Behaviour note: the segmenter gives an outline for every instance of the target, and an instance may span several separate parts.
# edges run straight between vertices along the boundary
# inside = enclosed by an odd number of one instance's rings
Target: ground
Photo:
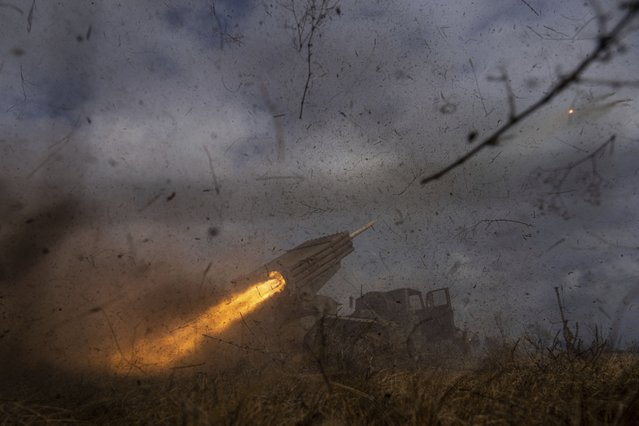
[[[345,371],[291,370],[285,365],[240,366],[222,371],[176,371],[170,376],[150,378],[125,378],[103,377],[98,381],[85,376],[70,378],[51,374],[47,385],[31,386],[24,383],[5,392],[0,403],[1,424],[180,424],[187,425],[240,424],[352,425],[357,424],[544,424],[639,424],[639,353],[601,353],[578,356],[563,352],[531,353],[513,346],[502,348],[478,359],[383,369],[374,371],[365,368]]]

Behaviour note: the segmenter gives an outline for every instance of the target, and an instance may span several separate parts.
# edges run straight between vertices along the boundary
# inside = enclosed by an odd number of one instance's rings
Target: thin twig
[[[12,4],[2,2],[4,3],[0,3],[0,8],[7,8],[15,11],[21,15],[24,15],[24,11],[18,7]]]
[[[485,115],[486,116],[490,115],[489,114],[485,105],[483,96],[482,95],[480,91],[480,90],[477,77],[472,59],[469,58],[469,63],[471,67],[476,85],[477,90]]]
[[[509,219],[484,219],[475,223],[470,229],[474,229],[483,223],[486,223],[486,230],[491,224],[495,223],[504,222],[517,224],[522,225],[526,227],[535,227],[532,224],[521,221]]]
[[[36,4],[36,0],[33,0],[31,7],[28,14],[27,21],[27,31],[28,33],[31,31],[32,27],[33,18],[35,10]]]
[[[302,96],[300,103],[300,108],[299,119],[302,119],[305,101],[309,86],[312,75],[312,68],[311,64],[312,52],[312,39],[317,25],[313,24],[307,44],[307,74]]]
[[[117,349],[123,361],[124,361],[129,365],[134,368],[138,370],[143,374],[145,373],[143,369],[134,363],[130,360],[126,358],[122,350],[116,335],[112,324],[105,310],[101,308],[101,311],[107,323],[111,333],[113,339]]]
[[[515,96],[508,77],[506,70],[504,68],[503,73],[503,80],[507,90],[507,94],[509,107],[509,119],[512,119],[516,115],[516,111]]]
[[[25,87],[25,82],[22,65],[20,65],[20,70],[21,86],[23,94],[24,99],[26,102],[27,97]]]
[[[240,344],[214,336],[207,334],[202,334],[202,336],[206,338],[214,341],[220,343],[240,349],[245,351],[249,351],[263,354],[268,356],[272,361],[279,362],[283,362],[284,360],[273,357],[273,355],[279,355],[281,356],[288,355],[288,353],[280,351],[269,351],[265,349],[256,347],[246,344]]]
[[[285,147],[284,134],[282,126],[278,119],[279,118],[284,116],[284,114],[278,114],[276,109],[276,105],[271,100],[267,89],[265,84],[261,84],[261,90],[265,103],[271,114],[273,122],[273,126],[275,131],[276,142],[277,158],[279,162],[284,160]]]
[[[207,157],[208,158],[209,168],[215,191],[219,196],[220,193],[220,187],[218,183],[217,177],[214,171],[213,162],[212,157],[206,145],[203,146],[203,147]]]
[[[290,9],[295,19],[298,39],[298,50],[302,52],[304,40],[306,43],[306,51],[307,73],[304,87],[300,103],[299,119],[302,119],[304,106],[306,101],[306,97],[311,83],[312,75],[312,58],[313,54],[312,49],[314,36],[330,13],[338,8],[338,0],[331,4],[331,0],[321,0],[319,7],[316,0],[310,0],[307,4],[304,14],[299,19],[295,10],[293,1]],[[307,20],[310,25],[309,31],[305,35],[305,29],[307,25]]]
[[[395,194],[396,195],[402,195],[412,186],[414,182],[418,179],[419,175],[417,174],[411,180],[399,193]]]
[[[535,15],[540,16],[540,14],[525,0],[521,0]]]
[[[565,207],[562,199],[562,195],[568,193],[575,192],[575,190],[564,190],[564,185],[575,169],[584,164],[590,163],[590,173],[585,173],[580,177],[587,180],[586,188],[588,197],[586,201],[595,205],[599,204],[600,193],[600,189],[604,183],[604,178],[599,172],[597,166],[597,159],[604,155],[607,151],[611,153],[613,152],[616,135],[613,135],[594,150],[590,152],[585,156],[565,166],[550,170],[538,169],[538,178],[543,176],[543,183],[551,186],[552,191],[545,194],[551,196],[549,201],[543,200],[541,205],[547,205],[549,209],[557,212],[566,219],[571,216]]]
[[[255,178],[255,180],[259,181],[280,180],[295,180],[299,182],[303,181],[306,179],[302,176],[298,175],[283,175],[279,176],[260,176]]]
[[[215,5],[215,1],[213,0],[210,7],[211,8],[211,12],[213,16],[216,21],[218,29],[220,40],[220,50],[223,50],[224,44],[224,35],[225,31],[220,18],[216,11]]]
[[[200,285],[200,289],[202,288],[205,282],[208,272],[209,272],[212,265],[212,261],[210,261],[205,269],[203,273],[202,279]]]
[[[187,365],[177,366],[171,367],[172,370],[185,369],[190,368],[194,368],[206,365],[206,362],[202,362],[200,363],[193,364]]]
[[[72,139],[71,137],[77,128],[80,121],[78,117],[72,128],[67,135],[62,138],[47,148],[52,151],[27,175],[27,179],[31,178],[63,149],[67,143],[69,143]]]

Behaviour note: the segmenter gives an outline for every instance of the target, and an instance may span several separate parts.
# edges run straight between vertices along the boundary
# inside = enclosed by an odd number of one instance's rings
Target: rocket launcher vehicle
[[[233,327],[241,323],[248,327],[245,315],[250,314],[251,334],[255,338],[254,330],[260,329],[261,334],[267,335],[269,345],[282,348],[298,348],[305,334],[322,314],[336,314],[337,302],[317,293],[340,268],[342,259],[353,251],[352,239],[372,227],[374,221],[351,233],[342,232],[307,241],[281,255],[252,273],[234,282],[238,287],[237,291],[229,298],[211,306],[186,326],[176,328],[166,335],[144,339],[136,345],[135,351],[125,356],[119,351],[113,354],[111,361],[114,369],[129,368],[130,359],[136,359],[149,368],[160,370],[165,369],[195,352],[206,336],[230,333],[227,337],[239,332],[241,338],[244,328]]]
[[[376,222],[372,221],[352,233],[342,232],[307,241],[289,250],[284,254],[265,265],[268,271],[276,270],[284,276],[290,293],[298,295],[303,298],[312,297],[334,276],[341,266],[341,261],[353,251],[353,239],[373,226]]]
[[[243,279],[252,282],[257,282],[276,273],[281,275],[284,279],[286,287],[284,293],[303,300],[307,300],[315,298],[318,292],[335,274],[341,266],[341,261],[354,250],[352,241],[356,237],[372,227],[376,221],[371,221],[362,227],[351,233],[345,231],[310,240],[288,250],[280,256],[264,265]]]

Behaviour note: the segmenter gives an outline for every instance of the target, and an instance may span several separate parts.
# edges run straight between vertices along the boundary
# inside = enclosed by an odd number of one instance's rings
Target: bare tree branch
[[[420,183],[424,185],[441,178],[462,165],[475,156],[485,148],[491,146],[495,146],[501,140],[503,135],[521,121],[529,116],[548,103],[569,87],[579,81],[584,71],[597,60],[604,61],[609,59],[610,48],[619,42],[620,35],[639,14],[639,1],[635,0],[626,4],[627,12],[610,31],[599,36],[597,45],[590,54],[579,63],[571,72],[564,76],[540,99],[518,114],[514,115],[505,123],[467,153],[437,172],[422,179]]]
[[[579,182],[585,184],[586,192],[586,201],[592,204],[596,205],[600,204],[601,188],[605,183],[604,177],[599,172],[597,168],[597,159],[603,156],[607,152],[612,153],[614,149],[614,143],[617,135],[613,135],[594,150],[584,157],[569,164],[563,167],[551,170],[543,170],[537,173],[538,178],[544,176],[543,183],[551,186],[552,191],[546,194],[550,196],[549,200],[545,198],[539,201],[539,208],[542,210],[547,209],[557,213],[566,220],[571,216],[564,204],[562,197],[564,194],[575,192],[574,190],[564,190],[564,185],[573,172],[584,164],[590,163],[590,170],[584,171],[578,174],[577,178]]]
[[[339,0],[307,0],[304,13],[300,16],[295,7],[295,0],[291,0],[291,6],[285,8],[291,12],[295,21],[295,27],[297,38],[296,47],[301,53],[305,45],[306,49],[307,73],[304,87],[300,103],[299,119],[302,119],[305,102],[311,82],[313,74],[312,72],[313,40],[320,27],[332,11],[339,11]]]

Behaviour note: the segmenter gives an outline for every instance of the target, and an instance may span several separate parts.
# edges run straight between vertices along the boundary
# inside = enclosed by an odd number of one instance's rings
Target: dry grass
[[[568,356],[528,355],[508,349],[497,352],[472,366],[449,368],[421,366],[411,369],[399,368],[325,376],[310,372],[302,373],[274,367],[258,369],[244,366],[218,373],[191,373],[178,376],[142,380],[122,379],[70,386],[63,390],[61,385],[49,396],[41,390],[24,399],[25,389],[5,397],[0,403],[0,424],[59,424],[66,423],[134,425],[141,424],[221,425],[226,424],[298,424],[302,425],[399,424],[639,424],[639,356],[635,354],[604,354],[595,358]]]

